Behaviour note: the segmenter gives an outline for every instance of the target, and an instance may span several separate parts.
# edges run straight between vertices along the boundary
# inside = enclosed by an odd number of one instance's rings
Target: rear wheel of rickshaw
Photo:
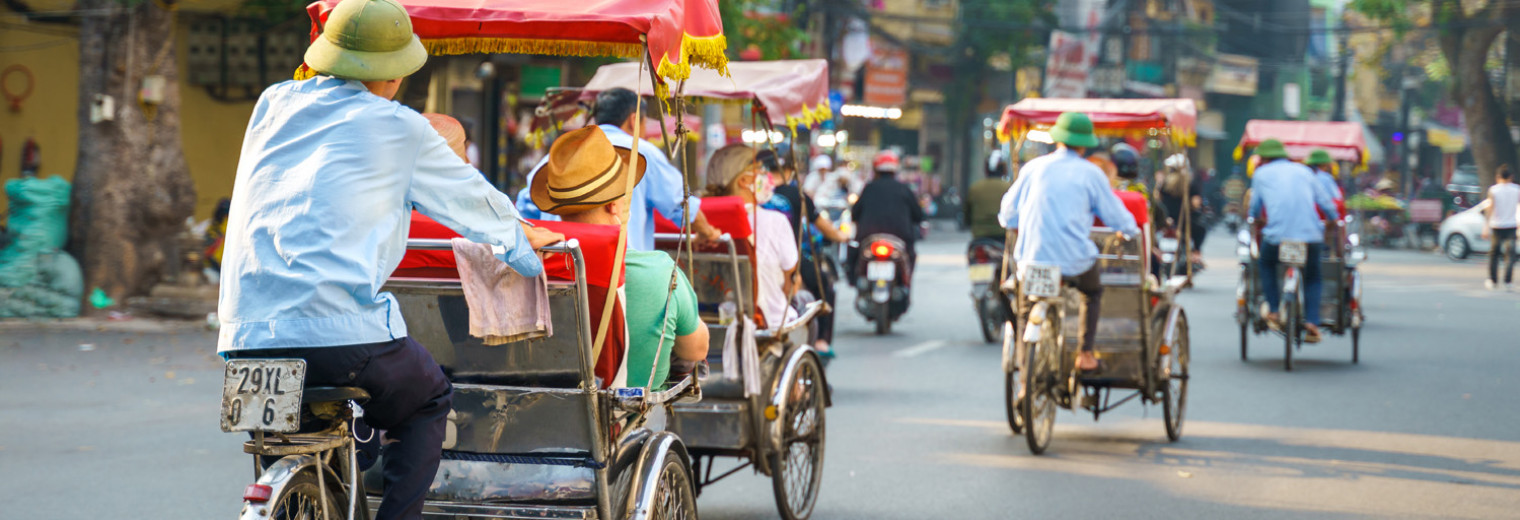
[[[1008,424],[1013,434],[1017,435],[1023,433],[1023,425],[1019,402],[1019,393],[1022,388],[1020,380],[1016,344],[1016,329],[1011,322],[1005,322],[1003,326],[1003,346],[1005,359],[1010,361],[1004,366],[1005,376],[1005,411]]]
[[[323,520],[333,520],[343,517],[347,511],[347,501],[338,490],[341,486],[330,479],[326,484],[327,498],[328,502],[325,510],[322,497],[322,487],[318,481],[315,470],[309,467],[300,471],[285,484],[279,497],[270,503],[268,518],[278,520],[296,520],[300,519]]]
[[[1189,375],[1188,370],[1190,355],[1190,339],[1186,313],[1179,313],[1173,344],[1167,345],[1170,349],[1167,366],[1163,367],[1162,372],[1167,378],[1162,388],[1163,396],[1163,412],[1167,436],[1170,441],[1180,440],[1186,401]]]
[[[1359,364],[1359,350],[1360,326],[1353,326],[1350,331],[1352,351],[1352,355],[1351,360],[1353,364]]]
[[[1051,439],[1056,409],[1054,391],[1061,367],[1058,337],[1063,329],[1059,317],[1047,316],[1045,332],[1037,343],[1027,345],[1024,363],[1024,392],[1020,407],[1026,442],[1031,452],[1036,455],[1041,454],[1047,449]]]
[[[771,473],[776,504],[783,520],[803,520],[808,519],[815,505],[821,483],[825,435],[825,389],[821,367],[812,356],[806,356],[796,367],[796,372],[788,388],[777,390],[787,392],[787,406],[784,417],[776,418],[781,422],[782,436],[781,443],[770,456]]]
[[[1282,331],[1285,342],[1285,350],[1284,365],[1285,371],[1293,371],[1293,353],[1295,341],[1299,333],[1299,306],[1296,291],[1291,298],[1284,298],[1282,305]]]
[[[697,514],[695,496],[689,467],[674,453],[669,453],[662,467],[657,482],[652,518],[658,520],[697,520]]]

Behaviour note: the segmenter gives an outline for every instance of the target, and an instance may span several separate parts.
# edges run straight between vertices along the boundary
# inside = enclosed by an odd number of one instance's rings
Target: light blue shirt
[[[1073,151],[1059,150],[1031,161],[1020,169],[1018,178],[1002,198],[998,219],[1003,227],[1020,231],[1014,249],[1014,259],[1020,262],[1060,266],[1062,276],[1076,276],[1088,271],[1095,263],[1098,251],[1090,236],[1096,215],[1106,225],[1132,237],[1141,234],[1133,217],[1113,192],[1103,171]]]
[[[1320,182],[1321,186],[1325,188],[1328,195],[1333,199],[1337,199],[1342,198],[1340,188],[1333,175],[1326,171],[1315,169],[1314,171],[1316,179]]]
[[[1331,221],[1339,218],[1332,196],[1309,167],[1295,162],[1280,159],[1259,166],[1253,177],[1249,215],[1261,219],[1264,210],[1268,222],[1262,231],[1264,242],[1278,244],[1285,240],[1309,243],[1323,243],[1324,225],[1315,209],[1317,205]]]
[[[654,251],[654,215],[655,210],[673,222],[683,222],[683,203],[684,187],[682,172],[670,163],[664,151],[650,142],[638,139],[638,148],[641,158],[648,163],[644,177],[634,188],[631,199],[628,227],[629,247],[635,250]],[[630,148],[634,138],[617,126],[603,124],[599,125],[613,146],[623,148]],[[539,212],[529,197],[519,196],[518,209],[524,213]],[[692,196],[689,200],[693,218],[697,215],[700,207],[700,198]],[[547,162],[547,155],[534,168],[527,178],[530,187],[535,175]],[[544,220],[559,220],[558,216],[542,212],[539,217]]]
[[[223,261],[218,314],[221,321],[218,352],[254,349],[338,346],[390,341],[408,335],[397,301],[380,289],[403,257],[413,207],[471,240],[505,247],[504,261],[525,276],[537,276],[543,267],[526,240],[510,200],[455,154],[420,114],[402,105],[371,94],[361,83],[322,76],[304,81],[286,81],[270,87],[259,98],[246,131],[232,195]]]

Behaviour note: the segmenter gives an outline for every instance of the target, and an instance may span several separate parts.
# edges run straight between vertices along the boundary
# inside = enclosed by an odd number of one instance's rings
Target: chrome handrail
[[[754,332],[756,340],[765,339],[771,339],[785,336],[794,330],[806,325],[819,314],[830,309],[826,302],[818,301],[808,303],[803,312],[797,317],[778,328],[773,331],[768,329]]]

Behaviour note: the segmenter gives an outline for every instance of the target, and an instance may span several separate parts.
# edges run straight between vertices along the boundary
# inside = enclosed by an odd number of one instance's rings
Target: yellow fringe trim
[[[301,81],[315,77],[316,72],[304,63],[298,67],[294,73],[293,78],[294,80]]]
[[[681,62],[672,64],[665,56],[661,56],[656,72],[662,77],[677,81],[689,78],[693,64],[718,72],[721,76],[728,77],[727,41],[725,34],[708,37],[695,37],[683,34],[678,54]]]
[[[529,39],[477,37],[427,39],[422,42],[430,55],[489,54],[529,54],[559,56],[591,57],[610,56],[628,58],[636,58],[642,55],[643,49],[641,45],[636,43],[597,42],[570,40]]]
[[[1128,130],[1105,130],[1100,129],[1093,132],[1099,137],[1143,137],[1168,138],[1177,145],[1188,147],[1196,147],[1197,138],[1195,132],[1169,129],[1163,130],[1163,135],[1151,136],[1148,129]],[[1014,135],[1021,135],[1031,130],[1048,129],[1048,125],[1019,124],[1014,127],[1011,134],[1000,126],[996,131],[996,135],[1000,142],[1009,143]],[[1237,148],[1235,155],[1236,160],[1240,159],[1241,150]]]

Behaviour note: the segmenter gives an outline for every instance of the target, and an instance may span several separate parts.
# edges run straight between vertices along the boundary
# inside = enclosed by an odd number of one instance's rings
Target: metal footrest
[[[597,520],[598,516],[595,506],[559,506],[516,504],[468,504],[430,501],[424,506],[423,517],[427,519],[474,520]],[[370,511],[378,510],[379,498],[369,496]]]

